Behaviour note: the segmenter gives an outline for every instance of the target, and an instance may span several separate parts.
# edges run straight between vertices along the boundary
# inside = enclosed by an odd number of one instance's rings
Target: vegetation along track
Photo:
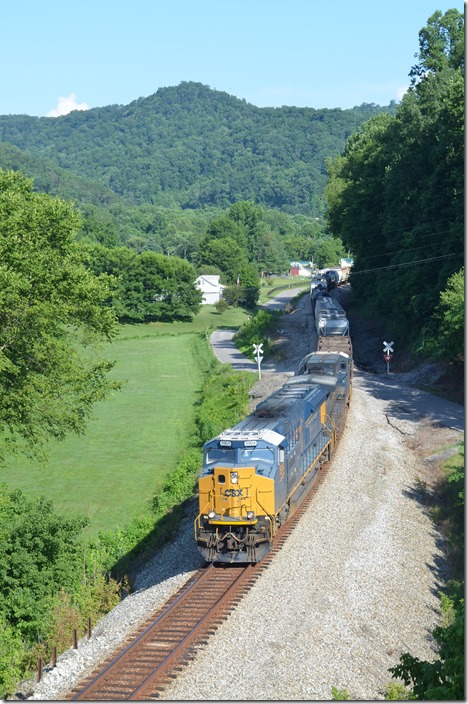
[[[277,533],[271,550],[261,562],[256,564],[219,566],[210,565],[197,571],[168,601],[157,613],[152,615],[133,637],[129,645],[123,647],[104,663],[99,671],[95,671],[69,694],[68,699],[89,701],[104,700],[140,700],[160,698],[166,685],[173,680],[184,665],[193,658],[195,648],[204,644],[208,638],[227,617],[235,605],[250,588],[263,570],[267,568],[274,556],[280,549],[298,521],[307,508],[329,468],[329,464],[323,464],[312,487],[295,513]]]

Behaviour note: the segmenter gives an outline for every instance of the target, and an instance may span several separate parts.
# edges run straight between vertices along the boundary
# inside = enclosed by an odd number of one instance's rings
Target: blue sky
[[[83,109],[114,104],[124,105],[155,93],[158,88],[177,85],[182,81],[196,81],[228,93],[260,107],[290,105],[318,108],[349,108],[364,102],[385,105],[392,99],[399,100],[409,82],[408,75],[419,47],[418,33],[435,10],[465,9],[461,0],[394,0],[384,3],[377,0],[168,0],[23,0],[3,3],[2,16],[0,114],[57,115],[75,108]]]

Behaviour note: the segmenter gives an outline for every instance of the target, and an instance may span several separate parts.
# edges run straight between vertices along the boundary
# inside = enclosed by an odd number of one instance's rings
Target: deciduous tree
[[[98,356],[97,343],[111,339],[116,329],[115,314],[103,304],[109,294],[109,279],[104,276],[97,277],[81,263],[79,246],[75,239],[81,223],[81,217],[71,204],[55,198],[33,192],[32,181],[15,172],[0,171],[0,393],[2,400],[0,407],[0,462],[9,453],[20,452],[38,457],[51,438],[63,439],[70,431],[83,432],[94,402],[105,397],[115,385],[107,377],[112,364]]]

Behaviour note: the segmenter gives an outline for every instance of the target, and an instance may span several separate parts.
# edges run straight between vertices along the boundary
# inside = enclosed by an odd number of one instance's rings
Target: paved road
[[[426,417],[431,418],[440,424],[460,431],[464,431],[464,407],[460,405],[426,392],[420,390],[399,381],[398,374],[382,375],[371,374],[357,370],[355,374],[355,384],[364,389],[369,393],[388,402],[386,412],[393,416],[407,419],[411,416],[418,419]],[[231,364],[234,369],[253,371],[257,371],[257,364],[241,354],[232,341],[234,330],[217,330],[211,334],[211,342],[214,353],[221,362]],[[273,309],[280,310],[302,289],[294,288],[282,292],[266,303],[263,307]],[[266,364],[261,364],[262,372],[275,372],[274,363]]]
[[[225,330],[217,330],[212,333],[210,339],[213,351],[216,357],[223,363],[227,363],[232,365],[234,369],[246,371],[258,371],[257,363],[249,359],[239,352],[232,340],[235,330],[223,329]],[[304,288],[292,288],[281,292],[276,296],[265,303],[261,308],[272,310],[283,310],[289,301],[300,292]],[[275,371],[274,364],[262,364],[261,367],[262,372]]]
[[[400,381],[398,374],[378,375],[360,371],[356,371],[354,379],[354,385],[359,387],[376,397],[387,401],[386,413],[392,416],[407,420],[411,417],[415,419],[430,418],[443,426],[460,431],[464,431],[464,407],[448,400],[421,390]]]

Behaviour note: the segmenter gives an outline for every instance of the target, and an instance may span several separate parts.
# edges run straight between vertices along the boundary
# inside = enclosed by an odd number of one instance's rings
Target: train
[[[316,291],[323,291],[327,292],[334,288],[347,282],[349,278],[349,269],[335,268],[330,269],[321,270],[312,278],[310,290],[310,296],[312,300]]]
[[[323,464],[329,462],[343,429],[352,393],[352,349],[350,337],[322,337],[315,352],[308,354],[302,361],[297,372],[278,390],[259,404],[251,414],[232,428],[225,430],[204,445],[204,459],[198,482],[199,507],[194,526],[197,548],[208,563],[258,563],[270,551],[273,539],[281,527],[298,509],[317,477]]]

